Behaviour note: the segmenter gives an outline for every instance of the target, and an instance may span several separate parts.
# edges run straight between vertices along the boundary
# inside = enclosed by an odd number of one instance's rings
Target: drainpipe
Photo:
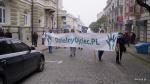
[[[31,0],[31,36],[32,46],[33,44],[33,37],[32,39],[33,33],[33,3],[34,5],[33,0]]]

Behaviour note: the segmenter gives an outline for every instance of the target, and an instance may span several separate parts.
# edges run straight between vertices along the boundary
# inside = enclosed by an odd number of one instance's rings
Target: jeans
[[[48,46],[49,52],[50,53],[52,53],[52,46]]]
[[[70,56],[75,56],[76,48],[77,47],[70,47]]]

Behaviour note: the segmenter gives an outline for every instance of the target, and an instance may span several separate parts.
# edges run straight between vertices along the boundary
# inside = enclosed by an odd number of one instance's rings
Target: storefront
[[[147,20],[138,20],[140,21],[136,21],[136,26],[137,30],[136,28],[136,34],[139,41],[142,41],[147,42]]]
[[[128,33],[132,32],[133,28],[132,29],[133,24],[133,20],[127,20],[127,24],[125,24],[125,31],[130,32]]]

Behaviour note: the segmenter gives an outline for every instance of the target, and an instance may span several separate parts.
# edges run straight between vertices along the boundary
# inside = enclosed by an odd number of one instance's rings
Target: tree
[[[93,22],[89,25],[89,29],[90,27],[92,31],[96,33],[99,32],[99,26],[97,22]]]
[[[93,32],[99,32],[99,28],[103,27],[101,26],[104,25],[107,19],[107,17],[103,15],[103,16],[96,21],[97,22],[92,22],[89,27],[90,27]]]
[[[106,30],[107,30],[105,26],[106,21],[107,23],[107,18],[104,14],[102,17],[97,20],[97,22],[100,29],[101,27],[105,29]]]
[[[97,23],[100,24],[100,25],[105,23],[107,19],[107,17],[103,15],[102,17],[97,20]]]
[[[150,6],[145,2],[148,0],[136,0],[136,1],[139,5],[145,7],[150,13]]]

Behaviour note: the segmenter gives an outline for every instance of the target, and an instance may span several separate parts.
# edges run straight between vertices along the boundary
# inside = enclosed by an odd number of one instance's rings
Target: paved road
[[[94,51],[90,50],[77,50],[77,54],[76,57],[69,57],[69,49],[56,49],[58,50],[54,50],[53,54],[49,54],[46,52],[44,52],[46,56],[46,67],[44,71],[44,72],[39,73],[35,73],[30,76],[21,83],[24,84],[150,84],[150,67],[149,67],[143,62],[142,61],[135,58],[129,54],[128,53],[124,54],[123,58],[122,63],[121,65],[116,64],[115,61],[115,53],[111,52],[105,52],[103,58],[102,62],[98,62],[98,61],[94,55]]]

